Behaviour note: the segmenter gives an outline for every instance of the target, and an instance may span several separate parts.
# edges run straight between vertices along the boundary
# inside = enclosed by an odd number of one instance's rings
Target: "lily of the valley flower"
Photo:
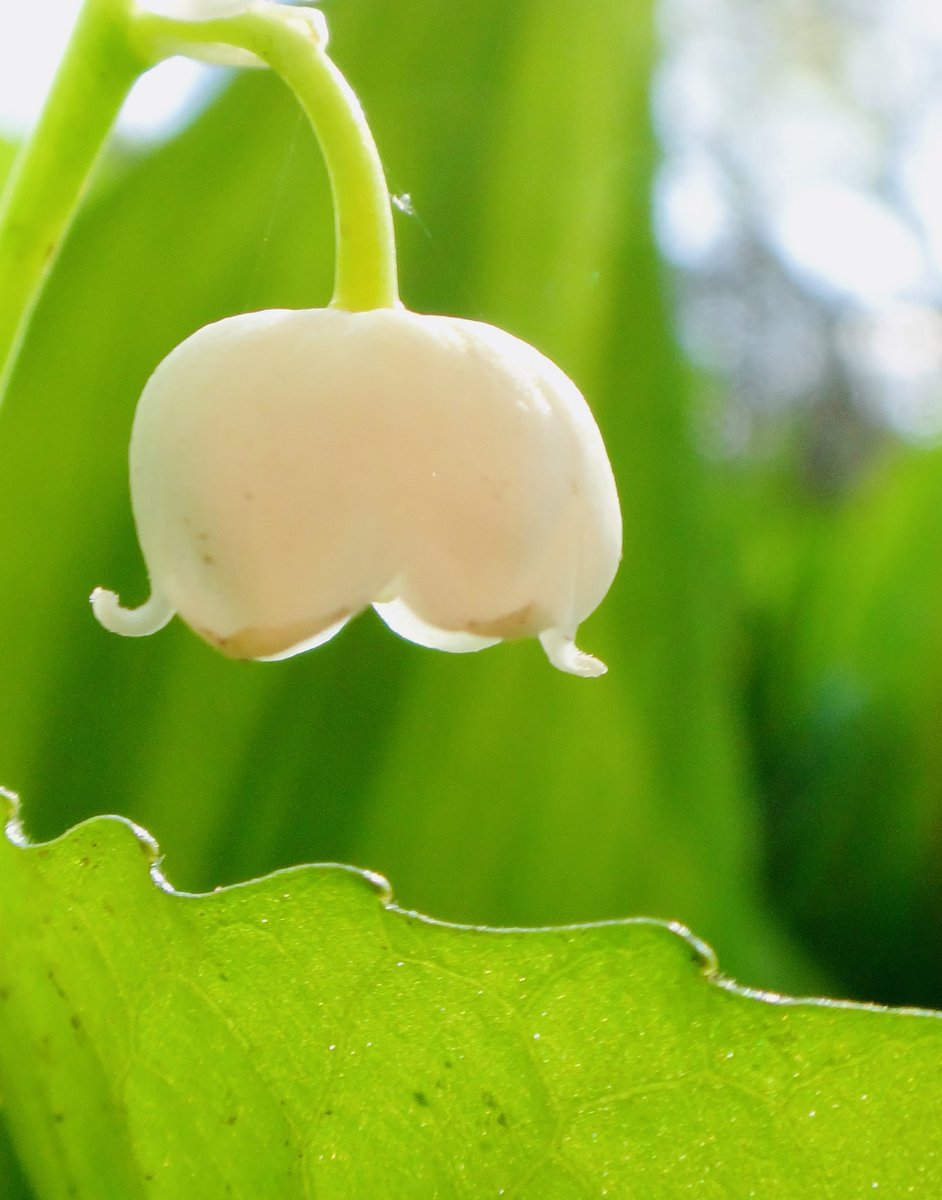
[[[620,557],[621,522],[612,474],[597,426],[575,384],[534,348],[486,324],[409,312],[399,303],[391,205],[379,155],[356,97],[324,51],[326,28],[320,13],[275,3],[231,4],[239,11],[223,20],[197,20],[228,0],[149,0],[150,6],[171,4],[185,20],[140,15],[136,34],[161,54],[246,52],[282,74],[310,118],[325,156],[335,206],[336,268],[333,301],[328,309],[264,312],[232,317],[194,333],[156,369],[139,402],[131,440],[131,491],[136,523],[152,586],[152,597],[137,610],[123,609],[114,593],[98,590],[91,596],[95,613],[105,627],[130,636],[155,632],[176,613],[203,638],[234,658],[283,658],[327,641],[351,618],[372,604],[391,628],[417,643],[450,651],[472,651],[506,639],[539,637],[550,659],[564,671],[597,676],[605,666],[575,648],[576,627],[603,599]]]
[[[612,581],[620,557],[621,521],[613,477],[598,428],[581,394],[564,373],[533,347],[490,325],[392,308],[358,312],[324,309],[263,312],[232,317],[198,331],[170,354],[150,378],[137,409],[130,450],[132,499],[139,537],[151,579],[152,597],[140,610],[121,609],[114,593],[97,590],[91,597],[98,620],[117,633],[153,633],[176,613],[206,640],[234,658],[283,658],[320,644],[370,604],[396,633],[421,644],[450,651],[476,650],[503,640],[537,636],[554,665],[578,675],[598,675],[605,666],[575,647],[576,626],[598,605]]]

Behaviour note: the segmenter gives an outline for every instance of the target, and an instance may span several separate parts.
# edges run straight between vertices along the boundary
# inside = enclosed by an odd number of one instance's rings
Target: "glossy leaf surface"
[[[155,848],[121,821],[104,818],[86,823],[55,843],[25,848],[0,840],[0,920],[6,932],[0,959],[0,1080],[40,1195],[129,1200],[137,1196],[330,1197],[559,1197],[712,1195],[792,1199],[811,1183],[821,1197],[933,1195],[942,1185],[936,1118],[942,1097],[942,1021],[936,1016],[796,1003],[739,994],[717,980],[705,948],[676,929],[645,921],[539,931],[498,931],[441,925],[393,907],[379,881],[339,867],[304,867],[201,897],[158,888],[147,870]]]

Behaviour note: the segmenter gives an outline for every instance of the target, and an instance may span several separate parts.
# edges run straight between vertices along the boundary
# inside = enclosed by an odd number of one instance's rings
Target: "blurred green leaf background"
[[[204,890],[304,861],[345,861],[387,874],[400,903],[446,920],[534,926],[641,914],[682,920],[716,948],[722,967],[748,985],[941,1006],[942,576],[937,546],[942,480],[939,452],[886,439],[847,488],[825,494],[806,485],[793,442],[745,463],[704,452],[698,433],[704,382],[678,349],[668,271],[652,235],[652,180],[659,161],[649,95],[658,46],[650,0],[525,1],[349,0],[326,5],[335,57],[363,100],[397,196],[403,297],[412,308],[489,320],[533,342],[574,377],[591,402],[610,450],[626,521],[624,565],[609,598],[584,628],[584,646],[609,664],[609,675],[593,683],[553,673],[535,643],[507,645],[473,656],[444,656],[400,642],[368,614],[323,649],[277,665],[227,662],[178,624],[140,643],[110,637],[92,620],[86,597],[99,584],[135,603],[148,590],[127,499],[126,449],[136,396],[157,362],[197,326],[237,311],[326,303],[332,271],[332,219],[326,180],[313,138],[284,86],[261,72],[239,76],[192,126],[156,150],[117,144],[102,167],[44,293],[0,421],[0,658],[4,673],[0,781],[21,794],[27,832],[48,839],[88,815],[114,810],[145,826],[162,844],[165,873],[178,889]]]

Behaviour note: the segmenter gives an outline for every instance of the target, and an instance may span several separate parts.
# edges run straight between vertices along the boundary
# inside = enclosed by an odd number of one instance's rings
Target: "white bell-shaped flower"
[[[152,633],[176,612],[203,638],[234,658],[283,658],[320,644],[371,603],[394,631],[422,645],[453,651],[475,650],[505,639],[538,636],[554,665],[578,675],[600,675],[605,666],[575,648],[576,627],[600,602],[614,578],[621,550],[621,520],[613,476],[598,428],[581,394],[564,373],[533,347],[487,324],[387,308],[361,312],[326,309],[260,312],[225,319],[192,335],[157,368],[143,392],[135,418],[130,453],[133,509],[154,594],[140,610],[121,609],[113,593],[97,590],[92,599],[99,620],[117,633]]]

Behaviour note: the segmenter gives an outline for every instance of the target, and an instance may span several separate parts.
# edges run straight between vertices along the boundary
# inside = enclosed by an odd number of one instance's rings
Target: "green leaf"
[[[156,849],[143,833],[116,818],[96,818],[50,844],[25,846],[0,837],[0,1016],[0,1079],[15,1139],[42,1198],[321,1197],[420,1200],[424,1197],[674,1197],[688,1192],[763,1199],[935,1196],[942,1188],[937,1116],[942,1097],[942,1021],[930,1014],[892,1012],[742,993],[717,975],[709,952],[683,929],[645,920],[532,931],[447,926],[395,908],[378,880],[344,867],[302,867],[206,895],[180,895],[152,880]]]

